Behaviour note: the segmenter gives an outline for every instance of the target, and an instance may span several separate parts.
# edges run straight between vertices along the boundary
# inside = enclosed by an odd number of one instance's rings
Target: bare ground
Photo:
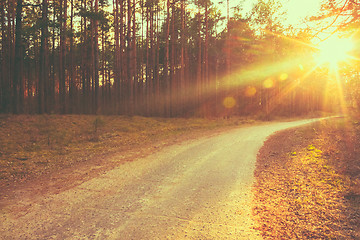
[[[254,188],[255,202],[256,207],[252,210],[258,225],[256,229],[260,230],[264,239],[360,239],[360,150],[359,145],[360,129],[358,121],[349,119],[337,119],[324,121],[305,127],[284,131],[269,138],[258,154],[255,176],[257,180]]]

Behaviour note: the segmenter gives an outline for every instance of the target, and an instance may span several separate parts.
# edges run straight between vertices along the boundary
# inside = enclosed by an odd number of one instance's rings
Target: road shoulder
[[[337,120],[328,120],[317,124],[283,131],[270,137],[261,149],[258,155],[255,173],[256,183],[254,187],[255,203],[253,213],[257,222],[257,228],[265,239],[307,239],[311,238],[330,239],[359,239],[360,214],[359,207],[360,196],[357,191],[360,171],[354,173],[353,169],[359,167],[359,162],[351,159],[358,159],[359,153],[354,147],[349,146],[350,143],[354,144],[359,139],[355,139],[353,124],[348,122],[344,123]]]

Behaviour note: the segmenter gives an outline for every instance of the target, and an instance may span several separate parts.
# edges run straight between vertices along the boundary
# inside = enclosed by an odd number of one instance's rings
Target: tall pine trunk
[[[175,60],[176,52],[175,43],[177,36],[175,32],[175,23],[176,19],[175,8],[175,3],[172,4],[172,9],[171,28],[170,38],[171,44],[171,48],[170,67],[170,117],[174,117],[174,107],[176,103],[176,95],[175,88],[176,84],[175,73]]]
[[[169,50],[170,42],[169,38],[170,32],[170,0],[167,0],[167,9],[166,28],[165,38],[166,40],[165,50],[164,69],[164,77],[165,93],[166,99],[165,97],[165,102],[164,106],[165,108],[165,115],[169,117],[171,116],[170,111],[171,103],[170,105],[171,93],[170,87],[169,70]]]
[[[186,96],[184,96],[187,91],[185,91],[185,40],[186,42],[185,35],[185,0],[181,0],[181,44],[180,63],[180,114],[182,115],[184,112],[184,103]]]
[[[43,0],[42,6],[41,33],[40,55],[39,58],[39,73],[38,96],[38,112],[41,114],[45,112],[48,113],[50,112],[48,101],[48,90],[47,92],[49,80],[48,77],[48,22],[48,4],[47,0]]]
[[[9,70],[10,66],[9,61],[10,63],[10,52],[8,42],[8,40],[10,33],[5,30],[7,30],[6,26],[5,17],[5,8],[6,6],[5,1],[1,1],[0,6],[0,12],[1,30],[1,34],[2,38],[1,43],[0,69],[0,111],[4,113],[6,113],[10,112],[10,91],[9,86],[10,86],[9,82],[10,74],[9,76],[10,71]],[[10,5],[8,5],[7,8],[9,12],[9,9]]]
[[[13,74],[12,97],[12,101],[13,113],[17,114],[22,112],[21,94],[24,94],[21,92],[22,76],[22,57],[23,53],[22,52],[23,48],[22,39],[22,15],[23,1],[21,0],[17,0],[16,13],[15,39],[15,52]]]
[[[135,110],[135,101],[137,96],[136,95],[135,86],[137,82],[137,54],[136,35],[136,0],[133,0],[132,7],[132,44],[131,42],[132,50],[132,59],[131,63],[132,67],[131,66],[132,72],[132,77],[130,83],[130,101],[131,105],[130,107],[131,111],[131,115],[133,115]]]
[[[208,5],[208,1],[205,1],[205,32],[204,51],[204,63],[203,86],[203,94],[202,92],[203,97],[206,102],[203,109],[205,116],[210,111],[208,103],[209,81],[209,62],[208,58],[209,44],[209,30]]]
[[[198,47],[197,66],[197,108],[200,109],[202,98],[202,47],[201,28],[201,17],[200,8],[199,6],[198,19],[198,35],[199,33],[198,42]]]
[[[88,50],[87,33],[87,19],[84,15],[81,19],[81,32],[82,30],[80,42],[81,40],[82,51],[84,55],[81,59],[81,64],[82,84],[82,113],[88,114],[90,111],[90,81],[88,65],[89,65],[89,54]],[[83,9],[87,9],[87,5],[86,0],[82,0],[82,5]]]
[[[94,76],[94,82],[95,86],[94,87],[94,113],[97,114],[99,110],[99,103],[98,105],[99,97],[99,58],[98,33],[98,21],[96,18],[94,21],[94,44],[93,42],[94,58],[93,68]],[[98,14],[99,7],[98,4],[98,0],[95,0],[95,14]]]
[[[70,53],[69,64],[69,113],[74,113],[76,108],[77,104],[75,100],[75,71],[74,52],[74,31],[73,27],[74,7],[74,0],[71,0],[70,4],[71,4],[70,26]]]
[[[66,70],[66,32],[67,10],[67,0],[61,0],[60,7],[60,20],[59,18],[60,26],[60,43],[59,64],[59,95],[60,113],[65,115],[66,111],[66,74],[65,76]]]
[[[54,110],[55,104],[55,83],[56,67],[56,63],[55,65],[56,59],[56,41],[55,28],[53,25],[52,30],[52,52],[51,63],[50,61],[51,66],[50,70],[51,70],[50,76],[48,93],[49,97],[49,102],[48,102],[50,109]],[[53,3],[53,17],[52,19],[54,23],[56,20],[56,15],[57,11],[56,4]]]
[[[113,0],[113,5],[114,25],[115,29],[114,34],[115,47],[114,56],[114,92],[115,92],[114,96],[114,100],[115,102],[113,103],[115,110],[114,108],[115,113],[119,114],[120,95],[121,85],[121,63],[120,65],[121,59],[121,52],[120,41],[119,10],[119,0]]]
[[[127,73],[126,54],[125,36],[124,19],[125,13],[124,0],[120,0],[120,19],[119,23],[120,27],[120,63],[119,63],[121,67],[120,71],[121,75],[120,81],[121,95],[120,99],[121,99],[120,103],[120,107],[119,112],[124,114],[125,110],[125,106],[124,106],[127,95],[126,94],[126,89],[127,91],[126,85]]]

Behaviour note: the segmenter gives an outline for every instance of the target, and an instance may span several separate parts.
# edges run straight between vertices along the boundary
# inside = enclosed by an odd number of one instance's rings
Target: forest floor
[[[255,176],[257,180],[254,190],[256,208],[252,211],[258,223],[257,229],[261,231],[264,239],[360,239],[360,118],[353,117],[333,119],[319,122],[313,125],[284,131],[269,138],[258,154]]]
[[[0,115],[0,192],[4,192],[8,188],[13,188],[30,180],[61,171],[88,165],[97,166],[93,171],[83,176],[77,176],[84,181],[116,166],[122,162],[107,161],[114,155],[121,155],[123,162],[132,160],[142,156],[148,155],[166,146],[189,139],[194,139],[203,135],[211,134],[244,125],[254,124],[254,120],[242,118],[220,119],[173,119],[118,116],[59,115]],[[0,199],[5,196],[0,194]]]
[[[256,183],[254,187],[255,207],[253,213],[257,222],[257,229],[261,232],[264,239],[360,239],[360,148],[360,118],[350,118],[329,120],[303,127],[284,131],[270,137],[259,152],[255,173]],[[103,173],[125,162],[157,152],[164,147],[187,140],[218,133],[235,128],[262,123],[254,120],[238,118],[226,119],[162,119],[137,117],[54,115],[35,116],[31,115],[0,115],[0,199],[4,203],[13,199],[10,191],[28,182],[39,185],[39,191],[56,192],[78,185]],[[122,155],[115,161],[111,160],[114,155]]]

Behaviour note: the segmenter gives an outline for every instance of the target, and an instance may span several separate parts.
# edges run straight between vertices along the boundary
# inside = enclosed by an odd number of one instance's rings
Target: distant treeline
[[[0,2],[0,68],[0,113],[12,113],[109,114],[120,114],[169,117],[182,116],[221,116],[262,113],[266,115],[276,112],[283,114],[296,114],[328,108],[333,98],[325,106],[323,100],[325,96],[324,81],[319,78],[313,82],[314,74],[306,74],[312,67],[306,56],[310,51],[281,36],[286,32],[279,21],[274,21],[269,11],[273,6],[260,0],[250,16],[243,16],[238,9],[232,9],[234,16],[222,15],[218,7],[209,0],[115,0],[111,1],[101,0],[5,0]],[[291,38],[301,38],[297,35]]]

